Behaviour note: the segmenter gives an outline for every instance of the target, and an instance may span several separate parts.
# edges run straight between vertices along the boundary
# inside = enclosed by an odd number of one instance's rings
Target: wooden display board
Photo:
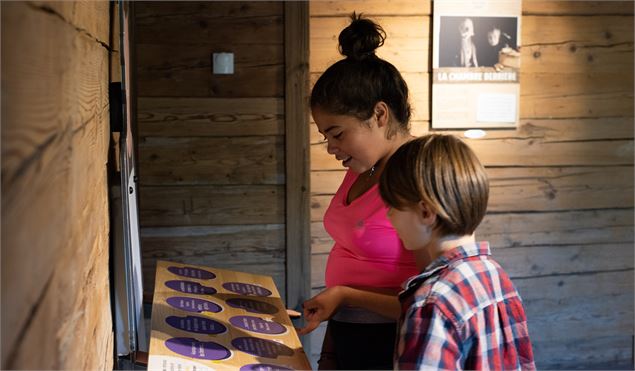
[[[153,303],[148,370],[179,370],[183,371],[218,370],[264,371],[269,370],[307,370],[311,368],[279,293],[271,277],[221,269],[158,260]]]

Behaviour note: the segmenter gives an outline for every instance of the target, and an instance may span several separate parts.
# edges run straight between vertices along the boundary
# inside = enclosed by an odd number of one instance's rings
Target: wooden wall
[[[272,275],[281,294],[285,295],[285,107],[284,3],[280,2],[215,2],[135,2],[136,51],[137,55],[140,204],[140,218],[145,291],[153,291],[156,258]],[[234,52],[235,75],[212,75],[213,52]]]
[[[110,41],[110,4],[106,1],[84,2],[2,2],[2,137],[2,369],[113,369],[113,340],[109,288],[108,265],[109,228],[106,168],[109,137],[109,105],[108,96]]]
[[[525,302],[538,368],[610,368],[616,366],[633,367],[634,233],[633,202],[633,3],[629,1],[525,1],[523,5],[520,121],[517,130],[490,131],[484,139],[468,141],[486,166],[491,182],[491,197],[487,216],[477,232],[477,238],[492,241],[494,254],[512,277]],[[347,16],[354,11],[361,12],[378,21],[387,31],[388,39],[377,54],[393,63],[403,74],[411,90],[414,109],[413,133],[419,135],[428,131],[430,115],[431,3],[425,0],[371,1],[316,1],[310,3],[310,62],[311,80],[315,81],[328,65],[338,60],[337,35],[348,23]],[[328,154],[315,125],[311,125],[311,192],[312,286],[314,294],[324,287],[324,266],[332,243],[322,226],[323,213],[344,175],[344,169]],[[318,356],[322,333],[318,331],[313,336],[312,360]]]

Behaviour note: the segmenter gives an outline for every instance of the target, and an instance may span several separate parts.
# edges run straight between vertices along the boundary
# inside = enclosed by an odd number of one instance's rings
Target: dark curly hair
[[[313,87],[310,100],[311,108],[318,107],[333,114],[350,115],[364,121],[369,119],[373,115],[375,105],[382,100],[390,109],[395,119],[388,132],[389,137],[399,131],[408,133],[411,114],[411,108],[409,102],[407,85],[400,73],[392,64],[376,56],[375,50],[384,44],[386,33],[380,25],[353,13],[351,17],[351,24],[341,31],[339,35],[339,51],[345,58],[333,64],[322,74]]]

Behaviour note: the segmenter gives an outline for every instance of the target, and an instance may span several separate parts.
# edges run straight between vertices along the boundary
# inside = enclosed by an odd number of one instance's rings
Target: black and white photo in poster
[[[493,67],[499,63],[499,52],[505,48],[517,50],[517,37],[518,19],[514,17],[457,16],[440,16],[439,45],[439,67]]]

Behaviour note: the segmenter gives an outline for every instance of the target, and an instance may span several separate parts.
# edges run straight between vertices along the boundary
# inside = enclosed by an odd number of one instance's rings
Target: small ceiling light
[[[467,130],[463,133],[466,138],[475,139],[483,138],[486,134],[487,133],[483,130],[479,129],[469,129],[471,130]]]

